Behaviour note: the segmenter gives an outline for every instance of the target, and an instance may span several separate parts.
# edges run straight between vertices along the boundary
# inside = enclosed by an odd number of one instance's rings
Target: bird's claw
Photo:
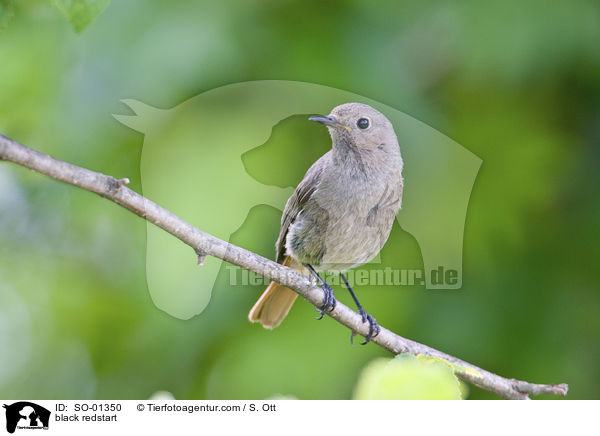
[[[369,314],[361,307],[359,310],[363,323],[368,322],[369,324],[369,333],[365,336],[365,340],[360,344],[364,345],[371,341],[371,339],[375,337],[379,334],[380,330],[380,326],[378,324],[376,320],[373,316]],[[356,333],[353,331],[351,334],[351,343],[353,346],[353,338]]]
[[[335,296],[333,290],[327,283],[323,283],[321,287],[324,292],[324,299],[322,307],[320,308],[315,307],[315,309],[320,312],[320,316],[315,319],[319,320],[322,319],[327,312],[334,310],[337,300],[336,302]]]

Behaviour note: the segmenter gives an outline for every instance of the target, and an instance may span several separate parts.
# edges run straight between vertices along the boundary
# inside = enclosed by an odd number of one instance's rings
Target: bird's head
[[[309,120],[319,122],[327,126],[331,135],[334,147],[344,143],[357,148],[371,150],[376,148],[397,145],[397,139],[391,122],[380,112],[368,105],[360,103],[346,103],[334,108],[328,116],[314,116],[309,118]]]

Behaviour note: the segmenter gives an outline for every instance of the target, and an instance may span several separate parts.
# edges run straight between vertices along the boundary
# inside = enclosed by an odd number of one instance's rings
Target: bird
[[[320,313],[319,319],[335,308],[336,300],[332,287],[318,274],[326,271],[339,274],[355,303],[363,323],[370,324],[363,345],[379,334],[380,328],[375,318],[364,310],[345,274],[348,270],[369,262],[378,254],[388,239],[396,214],[401,207],[404,182],[402,174],[403,162],[398,141],[392,124],[385,115],[367,104],[353,102],[338,105],[326,116],[311,116],[308,120],[320,123],[327,127],[331,138],[331,149],[317,160],[309,169],[288,200],[283,211],[279,236],[275,245],[277,262],[315,278],[325,294],[322,307],[316,308]],[[252,322],[260,322],[267,330],[277,327],[287,315],[298,294],[273,280],[249,312],[248,318]]]

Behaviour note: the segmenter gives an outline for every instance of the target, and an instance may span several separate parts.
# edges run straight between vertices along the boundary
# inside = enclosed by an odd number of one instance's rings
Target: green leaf
[[[76,32],[80,32],[86,28],[108,5],[110,0],[52,0],[54,6],[58,8],[72,25]]]
[[[7,27],[7,26],[10,21],[14,16],[14,7],[13,0],[0,0],[0,30],[2,30]]]
[[[391,359],[381,358],[373,361],[362,371],[354,395],[354,399],[462,399],[466,394],[465,386],[455,376],[451,366],[443,361],[422,356],[401,355]]]

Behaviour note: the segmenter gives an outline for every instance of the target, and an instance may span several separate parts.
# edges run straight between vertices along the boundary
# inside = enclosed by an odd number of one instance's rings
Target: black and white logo
[[[2,405],[6,410],[6,430],[10,433],[14,433],[16,429],[48,429],[51,412],[45,408],[34,403],[25,401],[21,401],[8,405]]]

